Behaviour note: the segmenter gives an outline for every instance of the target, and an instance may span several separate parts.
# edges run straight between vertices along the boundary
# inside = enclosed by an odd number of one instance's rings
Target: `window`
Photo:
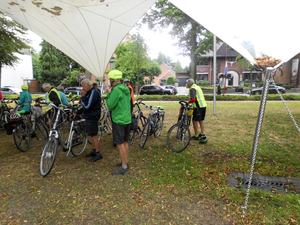
[[[236,57],[227,57],[227,61],[235,62],[236,61]]]
[[[209,65],[208,60],[208,58],[200,58],[197,63],[197,65]]]

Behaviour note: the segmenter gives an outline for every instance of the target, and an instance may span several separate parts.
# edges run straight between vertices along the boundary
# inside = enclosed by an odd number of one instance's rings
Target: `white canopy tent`
[[[0,10],[8,15],[62,51],[80,64],[101,80],[111,57],[119,44],[134,25],[155,2],[155,0],[29,0],[0,0]],[[300,2],[296,0],[281,1],[277,0],[252,0],[248,2],[236,0],[229,1],[216,0],[212,1],[198,0],[170,0],[179,8],[236,50],[251,62],[254,63],[253,57],[257,57],[260,52],[286,61],[300,52],[300,43],[298,39],[300,32],[296,25],[298,20],[297,16]]]

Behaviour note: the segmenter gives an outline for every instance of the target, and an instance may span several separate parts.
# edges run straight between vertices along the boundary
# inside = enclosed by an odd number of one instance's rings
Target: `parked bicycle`
[[[79,118],[72,118],[72,114],[77,112],[78,108],[78,105],[70,106],[69,107],[62,105],[56,106],[52,103],[48,104],[53,108],[56,113],[55,120],[49,133],[49,137],[46,143],[43,148],[41,156],[40,167],[40,174],[44,177],[48,175],[53,167],[54,163],[56,159],[58,148],[58,144],[60,143],[65,151],[67,151],[66,157],[71,158],[74,156],[78,156],[82,155],[85,150],[87,146],[88,141],[88,137],[86,131],[85,119]]]
[[[159,138],[163,128],[164,116],[165,113],[163,107],[161,106],[157,106],[156,109],[151,106],[148,106],[146,107],[150,109],[149,116],[141,134],[140,139],[140,147],[143,148],[149,136],[150,136],[153,134],[155,138]]]
[[[137,99],[134,105],[134,109],[136,107],[138,108],[132,112],[132,121],[128,144],[129,146],[132,145],[135,139],[135,135],[141,136],[142,132],[147,121],[147,117],[144,116],[142,110],[141,111],[141,106],[142,104],[145,108],[150,107],[141,101],[144,99],[140,98],[138,99]]]
[[[0,119],[0,124],[3,123],[8,123],[11,112],[11,111],[13,108],[8,106],[8,104],[12,102],[12,101],[7,98],[5,98],[4,97],[3,102],[1,102]]]
[[[101,106],[101,116],[98,122],[99,136],[98,140],[100,141],[102,136],[103,131],[104,132],[109,135],[111,135],[112,127],[112,120],[110,112],[106,104],[106,98],[103,98]],[[109,130],[110,128],[110,132]]]
[[[172,151],[177,153],[181,152],[186,149],[190,142],[190,138],[191,136],[189,127],[190,125],[191,117],[193,114],[194,107],[188,104],[187,102],[183,101],[178,101],[181,105],[180,111],[178,119],[178,122],[171,127],[168,132],[167,141],[168,146]]]

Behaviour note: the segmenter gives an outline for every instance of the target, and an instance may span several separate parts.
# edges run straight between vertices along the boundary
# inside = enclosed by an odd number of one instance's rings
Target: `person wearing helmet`
[[[20,98],[18,104],[21,106],[19,110],[21,110],[19,111],[25,110],[26,114],[29,114],[31,108],[31,104],[30,106],[29,101],[33,101],[32,100],[31,94],[28,91],[28,87],[27,85],[23,85],[22,84],[21,89],[24,91],[20,92]]]
[[[126,79],[122,82],[126,85],[128,85],[126,86],[130,89],[131,103],[131,113],[133,110],[133,106],[135,102],[134,95],[134,91],[131,85],[130,84],[130,79]]]
[[[193,125],[195,134],[191,139],[192,140],[200,140],[201,144],[207,142],[207,138],[204,133],[204,121],[206,112],[206,108],[207,104],[205,100],[204,95],[202,90],[199,86],[195,84],[194,80],[190,78],[186,82],[186,87],[190,89],[189,94],[189,98],[191,99],[187,102],[191,104],[194,108],[195,107],[192,120]],[[198,135],[198,123],[199,123],[201,131]]]
[[[119,150],[120,155],[121,159],[121,162],[117,164],[118,170],[112,172],[112,175],[118,175],[127,174],[129,171],[128,157],[129,155],[129,147],[128,143],[130,130],[131,118],[131,108],[130,103],[131,99],[130,95],[130,91],[128,87],[120,82],[120,79],[122,79],[122,72],[117,70],[111,70],[108,75],[112,88],[106,87],[109,93],[107,95],[107,106],[110,111],[111,109],[111,114],[113,122],[113,144],[116,144]]]

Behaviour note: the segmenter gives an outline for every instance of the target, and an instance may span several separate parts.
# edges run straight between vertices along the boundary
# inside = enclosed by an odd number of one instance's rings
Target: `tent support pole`
[[[243,211],[243,217],[245,217],[247,209],[247,207],[250,191],[252,181],[252,177],[254,169],[255,160],[259,141],[260,133],[262,125],[267,99],[270,83],[273,78],[272,79],[272,74],[275,68],[269,67],[266,69],[265,76],[265,80],[264,84],[261,98],[260,107],[258,115],[256,129],[254,138],[253,143],[251,159],[251,169],[249,177],[247,192],[246,198],[244,207],[243,205],[242,207]]]
[[[216,36],[214,33],[213,38],[213,52],[214,50],[213,63],[213,91],[214,95],[213,96],[213,115],[216,116],[216,75],[217,77],[216,72],[216,48],[217,50],[216,43]]]

